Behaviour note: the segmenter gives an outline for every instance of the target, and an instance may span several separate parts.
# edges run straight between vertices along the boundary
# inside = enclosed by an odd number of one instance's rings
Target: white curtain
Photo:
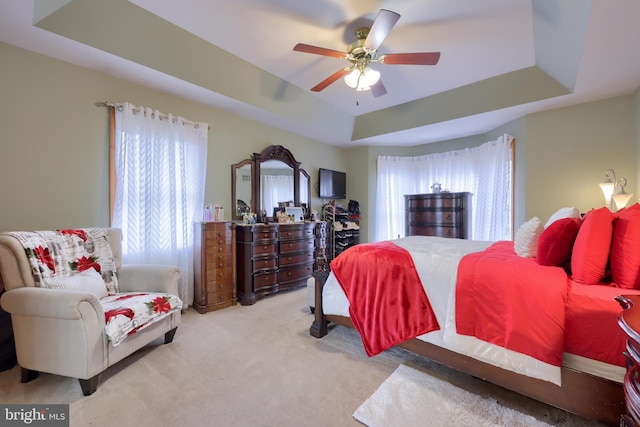
[[[512,175],[511,136],[505,134],[496,140],[487,142],[477,147],[442,153],[413,157],[378,156],[377,169],[377,209],[375,231],[376,241],[399,238],[405,235],[405,204],[404,195],[430,193],[434,182],[440,183],[443,190],[472,193],[472,239],[494,241],[512,238],[511,224],[512,212]]]
[[[273,208],[278,207],[278,202],[294,201],[294,195],[293,191],[294,187],[294,177],[291,175],[263,175],[262,178],[261,187],[263,190],[263,205],[267,211],[267,215],[273,215]]]
[[[113,219],[113,226],[123,229],[123,259],[128,263],[154,263],[177,265],[182,271],[179,285],[180,297],[186,305],[192,305],[194,296],[193,283],[194,274],[193,245],[194,221],[201,220],[203,211],[208,137],[208,124],[191,122],[180,117],[161,113],[153,109],[122,103],[115,106],[116,127],[115,152],[116,186]]]

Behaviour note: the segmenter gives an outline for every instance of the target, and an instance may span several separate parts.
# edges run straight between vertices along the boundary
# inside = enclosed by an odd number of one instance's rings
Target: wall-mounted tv
[[[327,169],[319,168],[318,184],[319,196],[321,198],[346,199],[346,173]]]

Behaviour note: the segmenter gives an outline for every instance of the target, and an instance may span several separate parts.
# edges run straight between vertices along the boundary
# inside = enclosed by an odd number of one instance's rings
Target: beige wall
[[[231,165],[272,144],[288,147],[312,178],[312,208],[320,210],[323,201],[317,197],[317,175],[319,167],[346,171],[348,199],[359,200],[362,213],[362,241],[372,241],[375,212],[376,160],[379,155],[411,156],[451,150],[477,145],[508,132],[516,138],[515,221],[517,226],[533,215],[544,219],[561,206],[574,205],[584,211],[603,204],[598,184],[604,177],[604,169],[614,168],[619,177],[625,176],[629,179],[628,192],[640,190],[640,117],[640,93],[529,115],[482,135],[413,147],[357,147],[344,149],[324,144],[216,109],[0,43],[0,198],[3,208],[0,214],[0,230],[37,229],[108,225],[108,110],[94,105],[98,101],[128,101],[210,124],[206,194],[206,202],[221,203],[229,210],[231,197]]]
[[[28,230],[82,226],[107,226],[109,222],[108,171],[108,108],[94,106],[97,101],[128,101],[138,105],[148,106],[193,120],[207,122],[210,126],[207,166],[206,201],[223,205],[230,214],[231,188],[231,165],[272,144],[288,147],[312,178],[312,208],[320,209],[321,202],[315,189],[318,167],[346,170],[345,150],[296,135],[216,109],[205,106],[8,45],[0,43],[0,198],[3,208],[0,214],[0,231],[24,229]]]

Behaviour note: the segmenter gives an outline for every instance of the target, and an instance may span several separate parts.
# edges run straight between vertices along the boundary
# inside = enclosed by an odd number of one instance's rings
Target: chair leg
[[[26,383],[31,381],[37,378],[39,374],[39,372],[37,371],[24,368],[21,367],[21,383]]]
[[[95,375],[94,377],[87,379],[79,379],[79,382],[84,396],[88,396],[92,394],[97,390],[98,380],[99,375]]]
[[[177,330],[177,327],[165,333],[165,336],[164,343],[167,344],[172,342],[174,337]]]

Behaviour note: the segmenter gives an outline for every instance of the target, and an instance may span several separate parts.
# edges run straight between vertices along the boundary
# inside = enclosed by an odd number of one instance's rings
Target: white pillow
[[[560,209],[553,214],[551,216],[548,220],[544,226],[545,229],[551,225],[551,224],[557,220],[565,218],[576,218],[580,219],[581,217],[580,211],[574,207],[565,207]]]
[[[536,257],[538,243],[540,236],[544,230],[540,220],[538,217],[533,217],[528,221],[521,225],[516,234],[514,241],[514,250],[518,256],[530,258]]]
[[[44,279],[43,287],[53,289],[79,291],[84,292],[89,292],[94,294],[99,300],[107,295],[107,287],[100,274],[93,268],[90,268],[81,272],[68,277],[58,278],[54,277]]]

